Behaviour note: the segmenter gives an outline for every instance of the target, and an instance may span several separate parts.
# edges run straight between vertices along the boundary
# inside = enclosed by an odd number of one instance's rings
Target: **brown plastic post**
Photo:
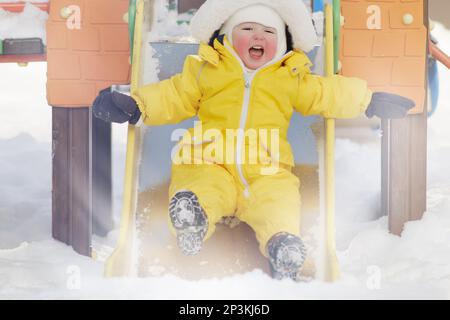
[[[53,162],[52,215],[52,233],[54,238],[72,246],[79,254],[91,256],[91,237],[93,233],[104,237],[113,227],[112,209],[111,144],[111,125],[93,117],[90,108],[59,108],[53,108]]]
[[[389,216],[389,229],[393,234],[401,235],[406,222],[421,219],[426,209],[426,191],[427,147],[427,107],[421,114],[409,115],[407,118],[394,120],[382,120],[382,127],[383,132],[382,145],[382,209],[383,213]],[[428,0],[423,1],[424,11],[424,23],[428,29]],[[427,76],[427,69],[424,67],[423,73]],[[426,106],[426,95],[424,103]]]
[[[52,181],[52,230],[53,237],[73,247],[76,252],[87,256],[91,256],[91,233],[92,219],[90,198],[91,194],[91,179],[89,143],[89,108],[76,108],[72,109],[62,108],[53,108],[53,131],[52,144],[53,148],[52,169],[53,174]]]
[[[54,238],[69,245],[71,244],[71,234],[70,230],[71,226],[70,215],[70,190],[69,149],[69,135],[70,131],[67,129],[69,125],[69,113],[67,109],[59,108],[53,108],[52,113],[52,234]]]
[[[90,146],[89,113],[91,109],[85,108],[78,108],[68,111],[71,115],[69,149],[69,160],[71,175],[70,185],[71,197],[71,244],[75,251],[83,255],[90,256],[91,252],[92,216],[91,196],[92,194],[92,179],[91,181],[92,170],[90,158],[91,153]]]
[[[344,17],[341,35],[342,44],[340,54],[343,75],[364,78],[372,90],[390,92],[405,96],[415,101],[416,106],[405,119],[382,121],[383,136],[382,141],[382,213],[389,216],[389,230],[395,234],[401,234],[405,222],[421,218],[426,208],[426,164],[427,110],[426,106],[427,96],[427,68],[428,2],[423,0],[412,1],[394,0],[379,0],[363,1],[341,0],[341,13]],[[369,27],[370,22],[379,19],[376,26]],[[377,18],[372,20],[371,15]]]
[[[113,229],[112,204],[112,147],[111,124],[96,118],[91,113],[92,149],[92,207],[93,229],[93,233],[100,236],[106,236],[108,232]]]
[[[129,0],[51,0],[47,25],[47,103],[53,107],[53,146],[54,150],[53,163],[53,218],[52,223],[53,237],[72,246],[80,254],[91,256],[91,239],[93,233],[104,237],[112,228],[111,137],[111,125],[92,117],[90,108],[99,91],[114,84],[126,84],[130,82],[130,53],[128,33],[128,26],[126,22]],[[80,20],[80,27],[70,27],[61,12],[70,7],[79,8],[72,12],[74,20]]]

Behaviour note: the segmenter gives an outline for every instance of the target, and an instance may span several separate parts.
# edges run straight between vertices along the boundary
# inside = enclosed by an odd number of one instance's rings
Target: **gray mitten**
[[[141,113],[134,99],[131,97],[116,91],[111,92],[111,88],[107,88],[102,90],[93,103],[93,114],[98,118],[106,122],[124,123],[128,121],[131,124],[135,125],[138,121],[141,115]]]
[[[384,119],[396,119],[405,117],[410,109],[412,109],[415,105],[414,101],[399,95],[383,92],[376,92],[372,94],[372,99],[365,113],[368,118],[372,118],[374,116]]]

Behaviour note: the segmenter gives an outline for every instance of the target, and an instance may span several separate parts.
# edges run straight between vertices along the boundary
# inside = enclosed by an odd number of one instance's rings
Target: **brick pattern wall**
[[[47,25],[47,57],[48,61],[47,78],[47,97],[49,105],[63,107],[85,107],[90,106],[100,90],[114,84],[129,83],[131,70],[129,62],[130,53],[128,31],[128,25],[123,18],[128,9],[129,0],[51,0],[49,18]],[[69,29],[66,24],[67,20],[60,15],[61,9],[73,5],[78,6],[80,10],[80,16],[81,28]]]
[[[341,13],[345,20],[341,35],[341,43],[340,60],[342,64],[342,74],[348,76],[356,76],[367,80],[371,89],[375,91],[386,91],[406,96],[416,101],[416,106],[410,113],[420,113],[424,111],[426,92],[426,58],[427,30],[423,19],[424,13],[423,0],[341,0]],[[374,12],[369,6],[378,6],[380,15],[380,29],[368,29],[368,19],[373,23],[372,17]],[[408,13],[414,19],[408,24],[404,23],[404,18]]]

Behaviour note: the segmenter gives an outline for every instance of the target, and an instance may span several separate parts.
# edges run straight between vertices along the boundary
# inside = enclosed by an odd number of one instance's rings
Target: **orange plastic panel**
[[[63,8],[71,6],[77,6],[80,8],[81,14],[81,20],[83,24],[85,17],[84,11],[85,13],[85,5],[84,7],[85,0],[51,0],[51,4],[49,14],[49,21],[56,22],[66,22],[66,19],[61,16],[60,13]]]
[[[370,88],[375,91],[385,91],[400,94],[415,100],[416,106],[410,113],[420,113],[424,111],[426,92],[427,30],[423,23],[424,7],[424,0],[341,0],[341,13],[344,17],[345,23],[342,29],[342,44],[340,52],[340,60],[342,64],[341,73],[346,76],[355,76],[367,80]],[[380,14],[381,28],[369,30],[367,22],[370,15],[368,6],[378,6]],[[409,13],[410,17],[404,17]]]
[[[123,39],[128,37],[128,30],[120,26],[109,25],[102,27],[101,32],[102,47],[105,52],[125,52],[130,50],[129,41],[117,41],[118,38]]]
[[[422,58],[403,58],[403,57],[394,61],[392,72],[392,77],[391,84],[395,86],[415,86],[420,87],[425,81],[425,75],[426,71],[425,66],[423,63]]]
[[[405,48],[405,32],[381,32],[374,35],[374,44],[372,54],[376,57],[399,57],[403,55]]]
[[[427,42],[422,40],[426,38],[427,38],[427,30],[424,28],[419,29],[421,30],[415,31],[410,30],[412,31],[407,32],[406,36],[406,40],[405,55],[408,56],[415,56],[419,57],[423,56],[423,53],[427,50],[426,46]]]
[[[418,3],[400,3],[396,5],[391,7],[389,11],[390,27],[397,29],[419,29],[423,24],[423,3],[416,2]],[[406,24],[403,20],[404,16],[408,14],[411,15],[414,21],[410,24]]]
[[[74,101],[81,106],[86,106],[90,105],[95,98],[96,94],[96,87],[94,82],[87,82],[68,80],[52,80],[50,78],[47,82],[47,100],[52,102],[51,106],[65,106],[74,107],[74,105],[68,104],[68,101]]]
[[[70,48],[74,51],[92,51],[99,52],[101,48],[100,37],[100,31],[98,28],[85,26],[78,30],[72,30],[69,34],[69,42]]]
[[[68,36],[67,29],[66,25],[62,24],[48,22],[47,25],[46,31],[47,37],[47,50],[52,49],[64,49],[68,47]]]
[[[84,79],[90,80],[107,81],[112,81],[115,83],[120,83],[128,78],[129,68],[129,54],[99,54],[97,55],[85,55],[81,56],[81,68]]]
[[[381,20],[380,27],[382,29],[389,27],[389,8],[388,3],[384,2],[377,1],[377,4],[373,1],[369,2],[361,1],[357,2],[351,1],[345,1],[341,0],[341,13],[345,18],[344,29],[358,29],[367,30],[368,26],[368,19],[370,15],[367,13],[371,11],[369,6],[376,5],[379,7]]]
[[[47,70],[47,75],[48,79],[61,80],[77,80],[81,79],[81,69],[80,58],[78,54],[70,52],[66,52],[65,50],[55,51],[57,50],[49,50],[47,54],[48,63]]]
[[[86,7],[87,15],[91,24],[124,24],[123,16],[128,10],[129,1],[113,0],[97,0],[93,1],[91,0],[86,2]]]
[[[382,59],[363,57],[365,58],[344,58],[342,61],[342,74],[345,75],[364,79],[368,81],[369,86],[382,86],[390,83],[392,66],[392,62],[391,59]]]
[[[130,53],[128,33],[128,24],[122,20],[128,9],[129,0],[51,0],[49,20],[47,24],[48,60],[48,73],[47,96],[49,105],[57,107],[89,107],[100,90],[114,84],[125,84],[130,82],[130,68],[129,59]],[[70,6],[78,6],[80,13],[79,17],[80,29],[74,28],[61,16],[61,9]]]
[[[349,30],[344,33],[342,43],[344,55],[347,57],[363,57],[370,56],[370,52],[372,47],[373,37],[372,35],[368,35],[365,31],[361,30]]]

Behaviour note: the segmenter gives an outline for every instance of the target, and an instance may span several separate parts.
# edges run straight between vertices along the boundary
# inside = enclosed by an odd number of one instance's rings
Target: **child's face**
[[[243,23],[237,26],[233,29],[233,46],[246,67],[253,70],[257,69],[273,59],[277,52],[277,44],[278,42],[276,29],[265,26],[257,23],[247,22],[248,23]]]

